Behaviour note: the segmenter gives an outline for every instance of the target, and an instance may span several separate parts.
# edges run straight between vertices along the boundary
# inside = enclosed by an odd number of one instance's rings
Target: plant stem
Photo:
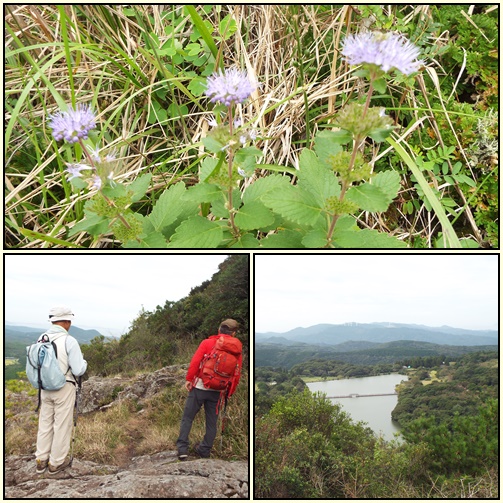
[[[234,235],[237,236],[238,230],[235,225],[234,220],[234,213],[232,191],[232,172],[234,152],[233,145],[230,145],[228,151],[228,172],[229,180],[228,193],[229,219],[232,229]],[[231,140],[232,143],[233,129],[233,111],[232,109],[233,105],[231,104],[228,111],[229,125],[229,129]]]

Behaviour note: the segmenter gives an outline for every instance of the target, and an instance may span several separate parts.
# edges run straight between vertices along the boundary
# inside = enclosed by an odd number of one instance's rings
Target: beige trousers
[[[63,463],[70,449],[73,421],[73,412],[76,394],[76,388],[74,384],[67,382],[64,387],[56,391],[41,390],[41,405],[39,417],[39,424],[37,442],[36,458],[40,460],[48,460],[54,466],[58,466]]]

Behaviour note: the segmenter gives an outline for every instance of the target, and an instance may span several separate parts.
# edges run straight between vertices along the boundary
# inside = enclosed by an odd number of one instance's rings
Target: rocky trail
[[[183,463],[178,460],[176,451],[164,451],[153,454],[134,457],[124,465],[118,466],[106,465],[75,458],[72,467],[55,475],[36,475],[34,455],[9,456],[5,458],[4,499],[28,498],[33,499],[47,499],[51,498],[68,499],[201,499],[209,498],[222,499],[249,499],[249,470],[247,461],[231,461],[191,458]],[[108,378],[92,377],[84,383],[79,408],[81,415],[110,407],[118,400],[132,398],[141,402],[153,396],[168,385],[183,383],[183,376],[186,370],[185,365],[175,365],[133,378]]]
[[[36,499],[60,498],[65,499],[109,499],[113,498],[136,499],[201,499],[205,498],[226,499],[248,499],[248,463],[243,461],[232,462],[213,459],[197,459],[179,463],[175,451],[165,451],[153,455],[133,458],[130,465],[124,468],[75,459],[72,467],[56,475],[36,475],[34,456],[8,456],[5,465],[4,498],[9,499],[25,498]]]

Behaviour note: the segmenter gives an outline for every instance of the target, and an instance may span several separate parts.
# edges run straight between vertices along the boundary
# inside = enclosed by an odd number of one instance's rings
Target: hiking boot
[[[210,454],[209,453],[207,454],[201,452],[200,449],[200,444],[198,443],[194,445],[193,449],[196,455],[201,458],[210,458]]]
[[[64,470],[72,465],[72,459],[68,457],[67,457],[63,463],[57,466],[53,466],[49,461],[48,467],[48,471],[49,475],[53,475],[58,473]]]
[[[188,454],[186,453],[178,452],[178,459],[181,461],[187,461],[188,458]]]
[[[44,460],[37,459],[36,462],[36,473],[39,474],[43,474],[46,470],[48,466],[48,459]]]

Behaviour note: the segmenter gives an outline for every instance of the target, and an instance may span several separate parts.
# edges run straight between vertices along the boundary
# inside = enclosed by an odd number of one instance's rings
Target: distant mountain
[[[281,338],[289,341],[300,342],[312,345],[320,344],[333,346],[350,341],[366,341],[376,343],[382,343],[403,340],[418,341],[444,345],[463,346],[497,345],[499,341],[499,331],[483,330],[472,330],[460,329],[446,326],[438,327],[432,327],[421,325],[390,323],[374,323],[366,324],[352,323],[339,325],[331,324],[320,324],[305,328],[299,327],[284,333],[255,333],[255,343],[261,343],[273,338]]]
[[[16,343],[20,342],[24,344],[30,344],[36,341],[41,334],[48,330],[49,326],[42,328],[38,328],[22,326],[5,325],[4,330],[4,338],[5,342]],[[70,335],[76,338],[79,343],[88,343],[95,337],[101,334],[96,330],[85,330],[72,325],[69,331]]]

